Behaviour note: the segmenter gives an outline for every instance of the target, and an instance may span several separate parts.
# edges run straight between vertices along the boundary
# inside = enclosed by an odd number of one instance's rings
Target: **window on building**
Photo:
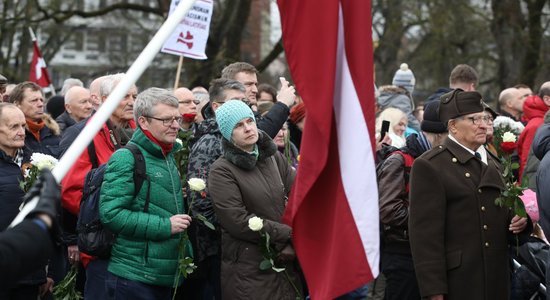
[[[64,48],[65,50],[69,50],[82,51],[83,49],[83,34],[80,32],[74,32],[67,42],[65,43]]]
[[[127,50],[127,37],[125,34],[117,33],[115,34],[110,34],[107,38],[107,46],[109,51],[121,51],[123,52]]]
[[[105,51],[105,41],[104,36],[101,32],[93,31],[92,32],[88,32],[86,38],[87,36],[86,45],[86,50],[91,51],[97,51],[101,52]]]

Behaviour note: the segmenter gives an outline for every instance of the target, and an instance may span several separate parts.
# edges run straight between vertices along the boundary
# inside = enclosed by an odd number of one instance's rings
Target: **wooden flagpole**
[[[174,86],[174,90],[178,88],[179,84],[180,76],[181,71],[183,62],[183,56],[182,54],[179,58],[179,62],[177,68],[177,72],[175,81]]]

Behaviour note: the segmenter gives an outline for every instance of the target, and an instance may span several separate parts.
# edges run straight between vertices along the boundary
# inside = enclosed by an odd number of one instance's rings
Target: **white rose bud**
[[[502,141],[505,142],[512,142],[512,143],[516,142],[516,136],[511,132],[505,132],[502,137]]]
[[[192,191],[200,192],[204,190],[206,186],[204,180],[199,178],[192,178],[188,180],[188,182],[189,186]]]
[[[175,141],[180,145],[183,145],[183,143],[181,139],[177,138]]]
[[[263,219],[262,219],[258,217],[253,217],[248,220],[248,224],[249,228],[253,231],[260,231],[263,227]]]

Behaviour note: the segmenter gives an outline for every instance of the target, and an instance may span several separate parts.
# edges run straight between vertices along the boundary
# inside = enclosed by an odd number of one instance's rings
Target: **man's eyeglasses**
[[[179,104],[190,104],[192,102],[196,105],[200,104],[200,100],[194,99],[193,100],[189,99],[189,100],[178,101]]]
[[[160,121],[162,121],[163,126],[168,127],[173,124],[174,120],[175,121],[179,124],[182,124],[183,120],[184,119],[180,116],[173,117],[167,118],[158,118],[150,116],[145,116],[143,117],[154,119]]]
[[[474,125],[481,125],[482,121],[483,122],[486,124],[493,124],[494,119],[490,116],[482,116],[484,117],[478,116],[480,117],[470,117],[464,118],[471,120]]]

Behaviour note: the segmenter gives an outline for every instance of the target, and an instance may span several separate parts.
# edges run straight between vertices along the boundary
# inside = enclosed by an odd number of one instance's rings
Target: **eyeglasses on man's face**
[[[183,118],[180,116],[165,118],[159,118],[151,116],[144,116],[144,117],[160,121],[162,122],[163,126],[168,127],[172,125],[175,120],[178,124],[179,125],[181,125],[183,121]]]
[[[494,118],[493,120],[492,116],[479,116],[475,117],[467,117],[463,119],[467,119],[472,121],[471,122],[475,125],[481,125],[482,122],[489,125],[493,124]]]

